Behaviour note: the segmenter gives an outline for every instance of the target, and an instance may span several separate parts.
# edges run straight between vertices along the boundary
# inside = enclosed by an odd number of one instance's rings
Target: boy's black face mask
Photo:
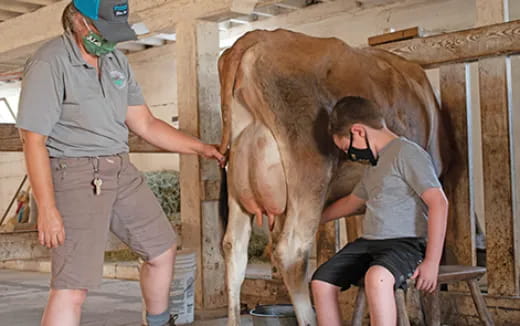
[[[367,148],[363,149],[361,149],[353,147],[353,135],[351,132],[350,137],[350,143],[349,148],[346,153],[348,157],[350,160],[362,163],[369,163],[373,166],[376,166],[378,161],[374,156],[371,149],[370,148],[367,135],[365,135],[365,139]]]

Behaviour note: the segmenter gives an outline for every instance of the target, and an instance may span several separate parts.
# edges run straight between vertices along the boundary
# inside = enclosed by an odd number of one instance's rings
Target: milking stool
[[[486,304],[478,286],[478,281],[486,272],[485,267],[480,267],[457,265],[441,265],[439,271],[437,289],[431,294],[423,295],[425,306],[425,311],[426,325],[431,326],[440,326],[440,308],[439,293],[440,285],[445,284],[462,281],[467,282],[469,288],[476,308],[479,314],[481,321],[487,326],[494,326],[494,323],[488,310]],[[357,294],[352,321],[352,326],[361,326],[364,314],[366,302],[364,287],[361,285]],[[398,326],[410,326],[410,324],[406,308],[405,295],[403,289],[397,289],[395,293],[398,321]]]

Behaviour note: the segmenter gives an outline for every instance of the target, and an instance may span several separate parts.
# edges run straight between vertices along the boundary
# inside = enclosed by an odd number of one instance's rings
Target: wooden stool
[[[470,290],[475,306],[484,325],[489,326],[494,326],[494,323],[487,308],[479,288],[477,282],[486,272],[485,267],[479,267],[456,265],[442,265],[439,270],[437,289],[431,294],[423,295],[425,310],[426,325],[431,326],[440,326],[440,303],[439,299],[440,285],[461,281],[466,281]],[[410,324],[406,309],[405,296],[403,289],[397,289],[395,293],[398,321],[398,326],[409,326]],[[352,321],[352,326],[361,326],[364,314],[366,299],[364,288],[360,286],[356,299]]]

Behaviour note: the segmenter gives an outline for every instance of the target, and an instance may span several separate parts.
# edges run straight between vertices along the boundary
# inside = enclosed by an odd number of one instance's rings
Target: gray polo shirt
[[[81,55],[79,48],[71,34],[67,33],[42,46],[28,61],[25,67],[16,126],[48,137],[46,145],[51,157],[93,157],[128,152],[128,129],[125,123],[128,106],[143,105],[145,102],[140,88],[135,80],[125,55],[117,50],[101,57],[99,61],[100,78],[95,68],[87,64]]]
[[[390,142],[380,151],[377,165],[366,168],[361,180],[354,189],[352,193],[366,201],[366,211],[363,221],[363,238],[370,240],[409,237],[427,238],[427,218],[428,208],[420,196],[428,189],[441,187],[430,156],[423,148],[403,137],[399,137]]]

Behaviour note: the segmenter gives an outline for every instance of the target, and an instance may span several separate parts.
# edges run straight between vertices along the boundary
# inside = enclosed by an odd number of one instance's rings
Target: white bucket
[[[178,325],[193,323],[194,319],[194,311],[195,305],[194,301],[196,270],[196,254],[193,252],[179,252],[176,259],[174,274],[170,289],[170,313],[179,315],[175,323]]]
[[[194,300],[195,290],[196,266],[196,253],[191,251],[178,251],[174,268],[174,275],[170,287],[170,312],[172,315],[177,314],[176,324],[179,325],[194,323],[194,314],[195,304]],[[143,325],[147,325],[146,320],[146,308],[143,300]]]

